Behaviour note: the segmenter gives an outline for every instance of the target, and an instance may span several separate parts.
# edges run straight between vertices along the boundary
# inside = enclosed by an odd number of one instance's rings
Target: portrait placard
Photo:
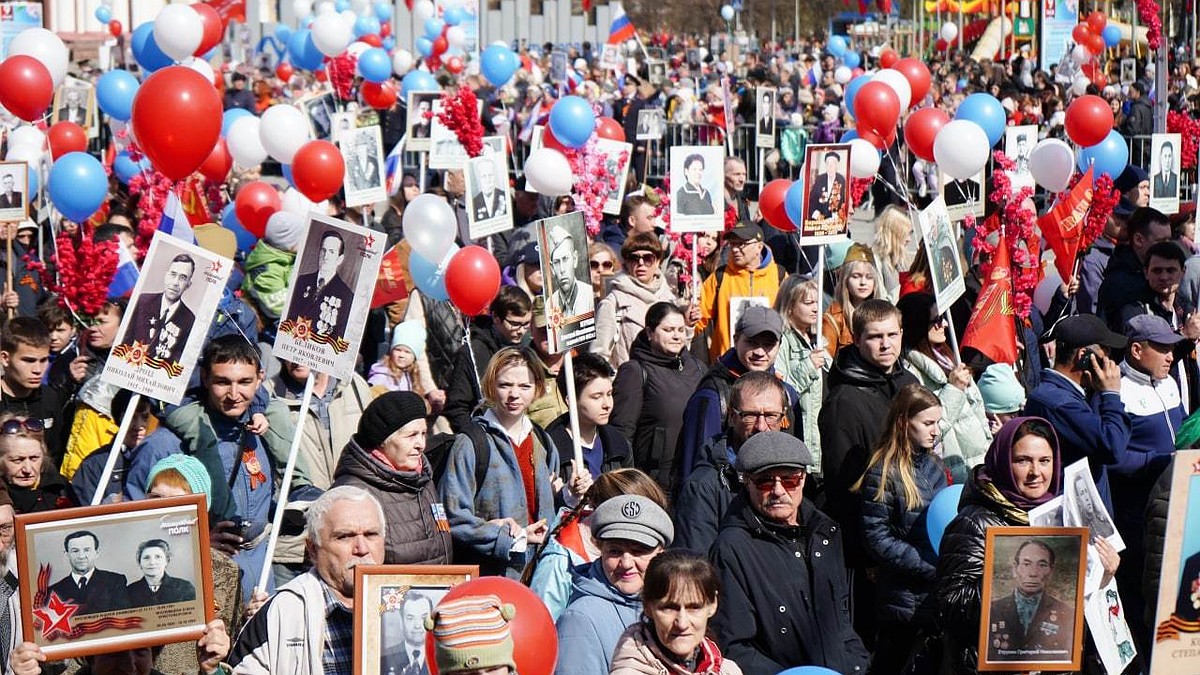
[[[656,87],[664,83],[667,79],[666,74],[667,70],[665,61],[657,59],[647,60],[647,69],[649,82]]]
[[[755,94],[756,110],[756,147],[770,149],[775,147],[776,135],[776,123],[774,111],[777,92],[774,88],[758,87]]]
[[[437,99],[433,101],[430,134],[431,148],[429,162],[429,168],[447,170],[459,170],[463,169],[469,157],[454,131],[441,122],[439,116],[444,108],[440,95]],[[482,111],[482,101],[477,107]],[[483,141],[487,143],[487,136]]]
[[[28,180],[29,172],[27,163],[19,161],[0,162],[0,222],[22,222],[28,218]]]
[[[1175,133],[1152,134],[1151,141],[1152,145],[1150,161],[1150,194],[1149,207],[1168,215],[1179,213],[1181,181],[1181,134]]]
[[[669,161],[672,192],[670,203],[670,229],[675,232],[723,231],[724,227],[724,166],[725,148],[721,146],[671,146],[669,154]]]
[[[596,143],[596,149],[604,158],[605,175],[615,178],[615,184],[609,192],[602,211],[604,214],[618,215],[624,198],[628,173],[632,157],[633,144],[607,139],[599,139]]]
[[[657,141],[662,139],[665,122],[663,111],[658,108],[650,108],[638,110],[638,115],[635,140],[642,141]]]
[[[154,235],[101,376],[104,382],[172,404],[178,404],[184,395],[233,267],[231,260],[159,231]]]
[[[805,151],[805,161],[803,173],[806,188],[803,203],[803,222],[800,227],[800,238],[804,245],[826,244],[844,240],[848,230],[850,203],[849,187],[850,183],[849,167],[851,146],[847,144],[828,144],[824,145],[809,145]]]
[[[953,303],[965,293],[965,282],[957,234],[942,198],[938,197],[925,209],[919,215],[921,233],[929,263],[930,277],[937,301],[938,314],[945,314]]]
[[[553,50],[550,56],[550,64],[549,81],[560,87],[565,86],[569,61],[569,57],[567,52],[559,50]]]
[[[330,141],[340,146],[351,136],[351,133],[358,125],[357,115],[352,112],[336,112],[331,115],[331,124],[332,128]]]
[[[464,174],[466,194],[470,200],[467,213],[471,239],[478,240],[484,237],[509,230],[513,228],[513,218],[508,180],[507,156],[502,152],[497,152],[486,145],[480,156],[468,160]]]
[[[1005,131],[1005,155],[1014,162],[1015,166],[1013,171],[1009,174],[1014,193],[1024,187],[1036,188],[1036,183],[1029,167],[1029,159],[1033,149],[1038,141],[1038,129],[1036,125],[1006,126]],[[981,181],[981,186],[987,184]],[[980,212],[977,216],[984,215]]]
[[[346,169],[344,180],[345,203],[349,207],[353,207],[385,201],[387,197],[383,167],[383,154],[381,130],[379,126],[365,126],[342,131],[340,149],[343,156]]]
[[[1085,549],[1088,533],[1084,528],[1016,527],[987,527],[980,625],[978,671],[1071,671],[1080,669],[1082,655]]]
[[[95,111],[96,105],[95,90],[89,82],[73,78],[66,78],[55,92],[54,100],[52,106],[51,124],[63,121],[69,121],[79,125],[86,130],[91,130],[96,118]]]
[[[406,150],[415,152],[422,151],[429,151],[431,146],[432,115],[434,105],[443,95],[439,92],[415,92],[409,94],[407,104],[407,131]]]
[[[976,175],[963,180],[957,180],[938,170],[939,191],[946,206],[947,212],[952,222],[962,222],[969,214],[981,219],[986,214],[986,168]]]
[[[1200,671],[1200,652],[1194,647],[1200,638],[1200,450],[1180,450],[1175,453],[1170,481],[1169,503],[1161,572],[1156,603],[1155,624],[1150,675],[1193,675]]]
[[[384,238],[371,230],[331,217],[310,213],[304,241],[295,261],[289,284],[291,291],[283,309],[281,321],[273,348],[275,356],[342,379],[350,376],[354,368],[386,243]]]
[[[620,70],[623,65],[623,60],[621,56],[621,46],[616,44],[605,44],[602,48],[600,59],[600,63],[602,67],[608,70]]]
[[[392,675],[398,673],[427,673],[432,671],[425,661],[425,619],[453,587],[479,577],[478,567],[465,565],[359,565],[355,567],[354,656],[354,675]]]
[[[1085,457],[1065,467],[1063,480],[1064,492],[1063,525],[1070,527],[1081,527],[1088,528],[1092,535],[1106,539],[1118,553],[1126,549],[1126,545],[1105,507],[1091,473],[1088,459]]]
[[[38,644],[49,659],[54,660],[199,639],[214,613],[213,588],[206,502],[203,494],[16,515],[15,523],[17,559],[23,639]]]
[[[591,341],[596,335],[594,299],[590,278],[585,221],[581,210],[537,221],[536,230],[542,274],[550,353],[559,353]]]
[[[304,99],[300,103],[309,118],[314,139],[323,140],[330,140],[332,135],[332,124],[333,116],[337,111],[336,102],[332,93],[323,93]]]

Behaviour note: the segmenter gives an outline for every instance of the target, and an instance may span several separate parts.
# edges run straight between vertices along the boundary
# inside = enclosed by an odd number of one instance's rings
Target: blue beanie
[[[1023,407],[1026,401],[1026,392],[1018,380],[1012,367],[1008,364],[996,363],[988,367],[980,378],[978,385],[983,399],[986,412],[991,413],[1010,413],[1019,412]]]
[[[181,452],[166,456],[153,465],[148,476],[145,488],[148,492],[159,473],[168,469],[172,469],[178,472],[189,484],[192,494],[203,494],[211,502],[211,492],[212,484],[210,475],[201,461],[195,457]]]

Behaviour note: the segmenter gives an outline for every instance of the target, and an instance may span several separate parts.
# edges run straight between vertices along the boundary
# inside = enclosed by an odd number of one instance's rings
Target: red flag
[[[1093,170],[1090,166],[1087,171],[1065,198],[1059,200],[1038,222],[1039,227],[1048,244],[1055,254],[1055,265],[1063,281],[1068,282],[1072,276],[1085,221],[1093,197],[1092,180]]]
[[[591,10],[592,3],[591,0],[582,0],[583,11],[586,12],[592,11]]]
[[[371,304],[371,310],[381,307],[408,297],[408,290],[402,272],[405,265],[401,259],[399,247],[394,247],[383,256]]]
[[[184,187],[179,201],[190,224],[196,226],[214,221],[208,212],[202,188],[199,180],[189,180]]]
[[[984,282],[963,337],[962,346],[976,349],[994,361],[1000,363],[1015,364],[1017,359],[1017,338],[1013,297],[1011,257],[1005,237],[1002,233],[999,239],[993,263],[985,273]]]
[[[207,3],[214,8],[221,19],[223,25],[227,25],[231,19],[240,23],[246,23],[245,14],[246,4],[245,0],[207,0]]]

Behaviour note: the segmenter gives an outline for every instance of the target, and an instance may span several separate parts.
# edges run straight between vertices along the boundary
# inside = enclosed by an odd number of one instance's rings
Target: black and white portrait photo
[[[724,226],[723,204],[724,164],[724,148],[720,146],[672,146],[669,157],[671,188],[671,228],[678,232],[721,230]]]
[[[0,222],[22,222],[28,217],[27,187],[28,173],[28,165],[24,162],[0,162]]]
[[[985,168],[974,176],[961,180],[957,180],[941,171],[938,172],[940,191],[951,220],[957,222],[964,220],[969,214],[979,218],[985,215],[987,203],[985,191],[987,169]],[[1028,173],[1028,177],[1032,182],[1032,175]]]
[[[409,94],[407,112],[407,137],[405,149],[411,151],[426,151],[430,150],[432,121],[434,102],[441,97],[441,93],[431,92],[418,92]]]
[[[641,141],[657,141],[662,139],[665,123],[663,111],[658,108],[651,108],[638,110],[638,116],[636,130],[636,140]]]
[[[403,600],[398,608],[390,608],[381,613],[381,621],[379,672],[386,675],[429,675],[430,670],[425,651],[425,618],[431,614],[433,609],[447,593],[449,589],[412,587],[385,587],[381,590],[385,593],[403,592]]]
[[[384,180],[382,139],[380,126],[358,127],[344,133],[340,146],[346,168],[344,186],[346,205],[351,207],[383,201],[387,198]]]
[[[52,122],[67,121],[75,123],[86,129],[91,128],[95,107],[94,90],[88,83],[72,79],[63,83],[55,93],[55,99],[52,107],[53,111]]]
[[[313,130],[313,138],[321,140],[331,140],[333,116],[337,109],[332,92],[307,99],[303,102],[304,109],[307,113]]]
[[[940,196],[919,214],[921,233],[928,259],[930,270],[930,277],[933,287],[939,314],[944,314],[949,308],[965,291],[963,264],[954,223],[951,219],[943,201]]]
[[[469,207],[467,212],[471,239],[477,239],[511,229],[513,225],[508,187],[507,156],[501,152],[484,152],[481,156],[468,160],[464,175],[466,191],[469,198]]]
[[[550,65],[549,82],[556,86],[562,85],[565,86],[569,61],[569,57],[566,52],[555,50],[550,54]]]
[[[537,221],[537,233],[544,288],[545,305],[551,353],[557,353],[592,340],[595,335],[594,304],[587,248],[586,228],[582,211],[570,213]]]
[[[352,135],[352,131],[357,127],[357,115],[352,112],[336,112],[331,115],[331,142],[339,145],[348,137]]]
[[[1029,161],[1034,147],[1038,141],[1038,130],[1036,125],[1006,126],[1004,152],[1014,163],[1014,169],[1009,175],[1015,192],[1023,187],[1035,187],[1035,181],[1029,167]]]
[[[648,79],[651,84],[658,86],[662,84],[666,79],[666,62],[659,60],[650,60],[647,65]]]
[[[1179,213],[1181,179],[1180,175],[1181,163],[1181,134],[1153,134],[1150,162],[1150,186],[1151,190],[1149,206],[1168,215]]]
[[[1064,468],[1064,496],[1063,525],[1088,528],[1092,536],[1104,538],[1119,552],[1125,549],[1125,543],[1106,510],[1092,476],[1087,457]]]
[[[773,148],[775,144],[775,101],[777,93],[774,88],[758,87],[755,93],[756,144],[757,148]]]
[[[152,241],[111,351],[105,364],[101,379],[107,383],[170,402],[177,402],[182,398],[233,265],[233,261],[161,232],[156,232]]]

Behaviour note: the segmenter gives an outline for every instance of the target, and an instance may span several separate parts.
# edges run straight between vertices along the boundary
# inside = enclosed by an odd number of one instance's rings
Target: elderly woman
[[[191,582],[165,574],[171,559],[170,545],[163,539],[151,539],[142,542],[138,547],[136,559],[143,576],[126,588],[131,606],[138,607],[195,600],[197,591]]]
[[[19,417],[9,415],[0,420],[0,474],[17,514],[40,512],[73,506],[77,503],[72,488],[61,475],[52,470],[43,470],[47,453],[44,437],[45,429],[40,419]]]
[[[645,326],[646,313],[650,306],[658,302],[677,302],[677,298],[660,270],[663,257],[663,248],[656,234],[642,232],[627,237],[621,248],[624,272],[611,279],[607,295],[603,296],[597,308],[596,319],[597,334],[590,347],[591,351],[606,358],[614,368],[619,368],[629,357],[632,345]]]

